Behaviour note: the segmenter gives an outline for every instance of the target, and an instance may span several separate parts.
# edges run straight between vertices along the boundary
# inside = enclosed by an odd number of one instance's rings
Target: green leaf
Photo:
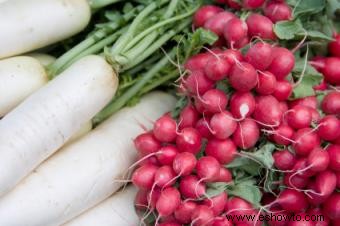
[[[255,176],[260,174],[261,167],[258,163],[247,158],[241,157],[236,157],[232,162],[227,165],[226,164],[226,168],[239,171],[244,171],[251,175]]]
[[[322,39],[330,41],[334,40],[333,39],[332,37],[328,36],[327,35],[323,33],[318,31],[313,30],[311,31],[307,31],[308,37],[312,39]]]
[[[185,106],[187,105],[188,101],[187,97],[186,96],[182,96],[177,102],[174,109],[172,110],[171,115],[174,118],[178,118],[180,114],[180,113]]]
[[[301,22],[298,20],[294,20],[296,21],[283,21],[277,22],[274,26],[274,31],[276,35],[279,39],[288,40],[294,39],[294,38],[299,32],[303,32],[303,28]]]
[[[294,18],[296,18],[302,15],[303,14],[315,14],[320,12],[325,8],[326,4],[325,0],[298,0],[296,4],[293,13]]]
[[[276,183],[272,183],[278,181],[279,179],[279,174],[274,171],[267,170],[266,174],[266,178],[264,182],[264,191],[267,192],[273,192],[273,190],[277,188],[278,185]]]
[[[254,152],[240,152],[244,155],[248,156],[257,161],[263,166],[268,169],[272,168],[274,161],[273,157],[272,156],[272,152],[276,149],[275,145],[271,143],[267,143],[256,151]]]
[[[253,204],[256,207],[260,206],[260,202],[262,197],[262,194],[259,188],[255,185],[256,183],[256,181],[252,180],[245,180],[247,181],[243,181],[238,184],[228,187],[228,194],[233,196],[237,196],[242,198]]]
[[[212,183],[208,184],[208,188],[206,194],[209,198],[213,197],[222,193],[223,192],[225,192],[228,186],[228,184],[227,183],[219,182],[215,182],[217,183]]]

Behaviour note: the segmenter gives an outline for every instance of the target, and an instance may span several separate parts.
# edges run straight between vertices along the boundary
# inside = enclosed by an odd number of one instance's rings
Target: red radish
[[[157,158],[158,157],[153,156],[149,156],[149,157],[145,159],[146,155],[145,157],[142,157],[139,159],[138,166],[142,166],[144,165],[151,164],[156,166],[160,166],[161,165]],[[155,153],[157,154],[160,152]]]
[[[295,163],[295,157],[290,151],[286,150],[281,150],[283,151],[277,151],[273,154],[274,162],[275,167],[280,170],[288,170],[292,169]]]
[[[136,209],[141,210],[146,210],[146,209],[148,205],[148,191],[146,190],[140,189],[142,190],[138,190],[138,192],[137,192],[134,200],[134,204],[136,208]]]
[[[294,175],[298,175],[302,177],[307,178],[314,176],[317,173],[310,169],[311,167],[312,166],[308,165],[308,161],[307,158],[297,158],[295,162],[295,164],[292,170],[294,173]]]
[[[198,70],[203,70],[208,61],[212,55],[210,52],[207,52],[203,53],[199,53],[190,57],[186,62],[184,65],[184,68],[192,72]]]
[[[194,226],[210,226],[212,223],[214,217],[214,213],[213,212],[208,206],[204,205],[198,205],[193,213],[191,218],[192,222],[191,225]]]
[[[199,115],[195,108],[191,105],[187,105],[181,112],[179,118],[179,129],[182,129],[188,127],[194,127],[197,122],[199,119]]]
[[[327,169],[330,161],[328,152],[324,150],[321,148],[316,148],[310,153],[307,159],[307,165],[312,167],[309,169],[315,172],[319,172],[323,171]]]
[[[228,5],[230,8],[238,10],[241,9],[241,5],[239,4],[238,0],[226,0]]]
[[[271,137],[276,144],[285,145],[289,145],[291,142],[292,138],[294,134],[294,130],[289,126],[284,124],[282,124],[277,128],[275,129],[273,134]]]
[[[177,136],[177,125],[175,120],[171,118],[172,117],[167,114],[161,117],[154,123],[153,132],[154,136],[160,141],[163,142],[171,142],[175,140]]]
[[[322,73],[323,68],[325,67],[325,63],[326,57],[322,56],[316,56],[314,57],[309,61],[310,65],[314,67],[318,72]]]
[[[334,172],[336,173],[337,181],[337,189],[340,189],[340,172]]]
[[[202,70],[196,70],[194,71],[192,71],[189,75],[184,81],[184,85],[188,90],[191,94],[199,94],[201,95],[207,91],[213,88],[214,84],[214,82],[206,77]]]
[[[270,126],[272,127],[279,126],[282,118],[282,111],[281,111],[279,103],[276,98],[270,95],[266,95],[268,96],[259,96],[256,100],[256,107],[253,115],[255,119],[261,123],[266,126]]]
[[[235,63],[231,69],[229,77],[229,81],[232,87],[238,91],[245,92],[249,91],[254,88],[256,87],[257,81],[257,75],[256,71],[252,65],[248,63],[244,62],[238,62],[240,63]]]
[[[333,193],[333,192],[336,188],[336,182],[337,184],[336,178],[337,180],[335,173],[329,170],[325,170],[327,171],[323,171],[317,174],[315,178],[315,191],[321,195],[322,196],[327,196]]]
[[[296,174],[295,175],[292,173],[285,173],[284,176],[283,181],[284,185],[285,185],[289,188],[294,188],[301,189],[305,188],[308,184],[309,183],[309,179],[308,177],[304,177]]]
[[[227,49],[225,50],[220,54],[219,55],[224,58],[229,60],[230,65],[234,65],[236,63],[234,62],[239,62],[243,60],[243,57],[240,51],[235,49]]]
[[[214,136],[219,139],[226,139],[232,135],[236,129],[237,128],[237,124],[232,115],[227,111],[223,111],[219,113],[213,115],[210,121],[210,127],[212,131]]]
[[[172,214],[180,204],[180,195],[179,191],[175,188],[174,187],[171,187],[167,188],[162,191],[160,196],[157,201],[156,206],[157,211],[160,217],[161,216],[168,216]]]
[[[284,189],[279,195],[276,201],[274,202],[276,202],[285,210],[293,212],[298,212],[302,211],[308,207],[308,203],[304,194],[298,191],[291,189]]]
[[[161,146],[160,142],[156,139],[152,133],[148,132],[146,133],[144,133],[138,136],[134,139],[134,144],[137,150],[141,156],[145,156],[151,153],[157,152],[161,147]]]
[[[203,114],[203,113],[208,115],[209,116],[212,114],[207,112],[206,111],[206,110],[204,106],[202,100],[201,102],[201,98],[198,97],[194,97],[194,105],[196,109],[199,113]]]
[[[216,217],[212,223],[212,226],[231,226],[233,225],[231,221],[230,221],[225,217]]]
[[[330,161],[329,165],[332,170],[336,171],[340,171],[340,145],[336,145],[332,144],[327,147],[327,149],[326,149],[329,155]]]
[[[282,47],[273,47],[273,60],[268,69],[267,70],[274,74],[276,76],[277,80],[281,80],[285,79],[287,75],[291,72],[295,65],[295,58],[293,54],[287,49]]]
[[[314,123],[318,123],[321,117],[321,116],[318,110],[311,108],[309,109],[312,115],[312,122]]]
[[[202,27],[207,20],[213,16],[219,13],[225,11],[221,8],[213,5],[206,5],[199,8],[194,15],[193,19],[193,23],[196,28],[201,27]]]
[[[340,58],[336,57],[327,57],[325,61],[325,66],[322,71],[325,79],[328,83],[330,83],[334,85],[340,85],[340,70],[338,66],[340,63]]]
[[[288,105],[286,101],[281,101],[280,103],[279,101],[279,106],[281,110],[281,112],[285,112],[289,110]],[[283,118],[283,123],[285,123],[284,119]]]
[[[288,99],[292,93],[293,89],[293,87],[291,83],[286,80],[276,81],[276,86],[273,94],[272,95],[279,101],[284,101]]]
[[[201,135],[202,137],[208,139],[212,137],[213,135],[209,129],[209,125],[206,119],[202,118],[197,122],[195,127]]]
[[[261,7],[265,1],[266,0],[244,0],[242,1],[243,5],[242,3],[243,7],[244,7],[248,9],[253,9]]]
[[[173,168],[175,172],[179,175],[184,176],[188,175],[193,171],[196,166],[197,161],[195,156],[192,153],[188,152],[184,152],[177,154],[173,161]]]
[[[304,212],[298,214],[300,218],[304,220],[299,221],[295,220],[289,221],[288,225],[286,226],[315,226],[315,222],[311,220],[309,221],[303,219],[311,219],[311,216],[306,214],[306,213],[302,213]]]
[[[330,115],[326,116],[319,121],[319,125],[318,130],[317,132],[320,138],[324,140],[329,141],[336,139],[339,135],[340,137],[340,121],[333,115]]]
[[[248,215],[253,213],[253,208],[251,204],[247,201],[241,198],[237,197],[231,197],[233,198],[229,199],[225,207],[225,212],[230,216],[235,216]],[[233,217],[233,223],[237,224],[240,223],[244,222],[246,219],[238,219],[237,217]]]
[[[252,93],[248,92],[237,92],[233,94],[230,101],[230,110],[233,116],[237,118],[238,119],[242,119],[246,117],[248,117],[254,113],[255,107],[256,104],[255,99]]]
[[[249,44],[249,39],[246,35],[246,37],[240,40],[234,44],[234,48],[239,49],[243,48],[244,47]]]
[[[227,193],[225,192],[223,192],[218,195],[212,197],[208,199],[204,199],[203,202],[203,204],[211,208],[212,209],[215,216],[219,216],[223,211],[227,202],[228,198]]]
[[[312,121],[312,115],[310,109],[309,111],[309,107],[307,107],[300,105],[298,105],[294,107],[286,113],[286,118],[289,126],[290,126],[295,129],[300,129],[305,128],[310,126]]]
[[[223,32],[224,36],[225,39],[227,40],[231,47],[232,48],[234,47],[234,43],[235,43],[245,38],[247,35],[248,30],[247,25],[244,21],[236,17],[231,19],[225,24]]]
[[[182,201],[182,202],[177,209],[176,209],[174,214],[176,219],[181,223],[184,224],[189,224],[191,221],[191,217],[197,206],[198,205],[194,202],[192,201]]]
[[[206,155],[211,156],[217,159],[220,163],[221,164],[227,164],[234,160],[237,151],[236,147],[232,140],[228,139],[223,140],[217,139],[210,139],[207,144],[206,147],[205,151]]]
[[[205,183],[201,182],[198,177],[194,175],[189,175],[181,178],[181,180],[179,184],[179,188],[181,195],[185,198],[194,199],[199,198],[205,194],[206,190]]]
[[[329,42],[328,46],[328,50],[331,55],[335,57],[340,57],[340,36],[339,34],[335,34],[333,38],[335,39],[334,41],[330,42]]]
[[[267,43],[263,42],[257,42],[257,43],[251,46],[245,56],[245,60],[257,69],[262,71],[266,70],[271,63],[273,59],[272,52],[272,46]]]
[[[268,17],[273,23],[275,23],[279,21],[288,20],[292,19],[292,9],[285,3],[273,2],[271,2],[265,6],[264,11],[264,15]]]
[[[215,81],[221,80],[227,77],[229,73],[231,66],[229,59],[218,56],[212,56],[210,58],[205,66],[204,70],[207,77],[212,80]]]
[[[209,18],[204,24],[204,28],[213,32],[217,35],[221,37],[223,35],[223,31],[225,26],[228,22],[230,20],[237,17],[232,13],[227,11],[223,11]]]
[[[161,147],[161,148],[158,153],[157,156],[158,161],[163,165],[171,165],[172,167],[173,161],[175,157],[179,151],[178,150],[175,146],[171,145],[167,145],[169,146],[165,146]]]
[[[274,211],[273,213],[266,215],[269,216],[270,216],[270,221],[267,222],[269,226],[287,226],[287,222],[282,219],[288,219],[289,217],[287,213],[285,211],[280,209],[281,210]]]
[[[176,222],[171,222],[173,221],[169,222],[163,222],[157,225],[160,226],[181,226],[181,224]]]
[[[258,14],[251,14],[246,20],[246,22],[248,26],[248,34],[252,37],[257,36],[263,39],[267,39],[274,40],[276,39],[275,35],[273,31],[273,25],[272,21],[268,18],[262,15]]]
[[[154,182],[154,178],[158,167],[150,164],[146,165],[144,165],[135,170],[132,176],[132,183],[137,187],[141,189],[146,189],[150,190],[153,186]]]
[[[340,203],[340,193],[336,192],[334,192],[326,201],[323,206],[324,213],[328,215],[331,219],[340,219],[340,207],[339,209]]]
[[[312,86],[314,87],[312,88],[316,91],[325,91],[326,90],[328,85],[327,86],[327,82],[323,79],[320,84]]]
[[[289,102],[289,107],[292,108],[296,106],[297,105],[301,105],[312,108],[313,109],[317,109],[318,107],[318,102],[316,96],[309,96],[307,97],[306,97],[294,100]]]
[[[277,82],[276,78],[272,73],[268,71],[263,71],[265,72],[259,72],[258,75],[258,83],[256,88],[256,92],[259,94],[263,95],[267,95],[271,94],[275,91]]]
[[[156,171],[154,179],[154,183],[158,186],[162,188],[165,186],[170,186],[174,184],[175,182],[176,181],[172,179],[174,179],[176,175],[172,167],[168,166],[163,166],[157,169],[159,170]]]
[[[307,212],[308,215],[309,213],[309,216],[318,216],[314,218],[315,219],[317,219],[318,220],[314,222],[315,224],[315,226],[328,226],[330,223],[330,219],[326,216],[325,215],[322,210],[321,208],[317,207],[315,208],[309,209]],[[323,216],[323,220],[322,218],[321,220],[319,216]]]
[[[200,150],[201,148],[202,138],[201,136],[197,130],[191,127],[187,127],[189,128],[184,128],[178,135],[176,139],[176,144],[180,152],[190,152],[194,154],[197,154]]]
[[[153,211],[156,207],[157,200],[158,200],[161,194],[161,188],[157,187],[153,188],[155,189],[149,191],[147,196],[148,202],[148,208],[152,207],[151,208]]]
[[[233,135],[232,139],[236,146],[243,149],[248,149],[254,146],[255,145],[259,138],[260,133],[259,128],[256,122],[255,122],[251,119],[246,119],[241,122],[238,125],[236,130]]]
[[[305,129],[301,129],[296,132],[293,137],[293,140],[295,140],[295,143],[293,143],[293,147],[295,151],[298,155],[303,155],[303,156],[307,155],[316,147],[320,145],[320,139],[316,133],[310,128],[303,128]]]
[[[334,91],[329,93],[324,97],[324,98],[322,102],[321,107],[324,113],[329,114],[340,114],[340,92]]]
[[[232,181],[232,176],[230,171],[222,166],[220,169],[220,171],[219,178],[215,181],[218,182],[223,182],[227,183]],[[340,178],[340,175],[339,176]]]
[[[201,157],[197,162],[196,167],[196,172],[199,178],[207,182],[212,182],[216,180],[219,176],[220,174],[220,165],[216,158],[209,156],[203,156],[205,157]]]
[[[317,206],[325,202],[329,196],[323,196],[317,193],[320,193],[316,191],[316,185],[315,180],[312,180],[308,185],[308,190],[309,190],[307,198],[309,203],[314,206]]]
[[[213,113],[217,113],[220,112],[225,109],[228,103],[228,98],[224,92],[218,89],[211,89],[206,92],[203,94],[201,102],[202,100],[203,105],[207,112]]]

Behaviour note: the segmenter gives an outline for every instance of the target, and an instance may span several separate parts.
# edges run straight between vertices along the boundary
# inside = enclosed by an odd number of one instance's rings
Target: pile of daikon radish
[[[51,77],[48,69],[55,61],[55,57],[44,53],[52,45],[83,31],[91,19],[92,15],[103,7],[119,1],[111,0],[0,0],[0,174],[0,226],[54,226],[135,225],[139,223],[133,204],[135,189],[129,185],[120,189],[125,183],[124,177],[130,167],[136,160],[132,139],[146,129],[150,128],[153,121],[175,106],[175,98],[163,92],[154,92],[144,95],[138,103],[131,107],[124,107],[94,128],[91,121],[102,109],[115,99],[115,95],[120,83],[118,73],[124,69],[125,64],[117,60],[121,67],[116,67],[103,57],[105,46],[95,52],[99,55],[87,54]],[[168,56],[155,58],[152,54],[168,41],[190,25],[190,16],[195,10],[178,15],[185,1],[171,0],[159,0],[141,4],[129,10],[137,14],[125,21],[134,20],[121,24],[123,30],[112,49],[121,54],[123,50],[134,55],[127,63],[137,59],[140,63],[136,68],[151,58],[156,60],[163,59],[154,71],[169,63]],[[149,29],[142,32],[142,36],[136,36],[135,31],[141,32],[140,21],[146,22],[145,17],[152,17],[153,24],[147,24]],[[147,82],[143,81],[130,92],[130,97],[137,93]],[[149,44],[150,50],[143,56],[136,51]],[[155,22],[155,12],[162,14],[162,18]],[[112,59],[120,59],[117,55],[113,55]],[[149,72],[149,67],[142,72]],[[137,73],[142,73],[138,67]]]

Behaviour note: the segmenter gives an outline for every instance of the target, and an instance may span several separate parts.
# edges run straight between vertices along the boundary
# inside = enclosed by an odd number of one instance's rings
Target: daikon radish
[[[74,134],[73,135],[67,142],[67,144],[73,142],[78,139],[82,137],[86,134],[92,130],[93,124],[92,126],[92,121],[90,121],[81,126],[81,128]]]
[[[12,188],[22,179],[44,160],[59,148],[76,132],[111,100],[118,86],[118,80],[113,71],[111,66],[102,58],[98,56],[87,56],[78,61],[57,77],[26,99],[17,107],[5,116],[0,122],[0,196]]]
[[[122,226],[135,226],[139,225],[140,220],[137,215],[135,211],[134,204],[134,200],[137,190],[134,186],[130,185],[125,190],[119,191],[106,200],[67,223],[62,226],[66,226]]]
[[[39,61],[31,57],[23,56],[14,57],[2,60],[0,60],[0,117],[4,116],[21,102],[28,96],[48,82],[48,77],[43,66],[39,62]]]
[[[83,30],[90,20],[91,14],[89,3],[85,0],[10,0],[3,2],[0,6],[0,38],[1,42],[0,49],[0,59],[3,58],[16,55],[37,49],[62,40],[71,36]]]
[[[128,167],[136,161],[136,152],[132,140],[143,131],[141,124],[147,127],[152,127],[150,120],[155,120],[163,114],[173,108],[175,104],[175,98],[165,93],[156,92],[145,96],[136,106],[122,109],[87,135],[62,149],[42,164],[30,175],[26,178],[12,191],[0,199],[0,225],[13,226],[55,226],[63,224],[104,200],[120,188],[122,184],[121,180]]]
[[[46,67],[55,61],[56,59],[55,57],[48,54],[42,53],[29,53],[31,54],[26,54],[26,56],[28,56],[32,57],[36,59],[45,67]]]

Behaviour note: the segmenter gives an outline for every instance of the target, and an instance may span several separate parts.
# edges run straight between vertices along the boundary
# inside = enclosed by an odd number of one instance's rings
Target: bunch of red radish
[[[294,84],[286,78],[294,68],[295,59],[291,51],[283,47],[275,46],[263,40],[275,40],[273,25],[276,21],[290,19],[292,10],[282,1],[271,1],[264,5],[264,15],[256,14],[249,15],[245,22],[234,14],[216,6],[204,6],[197,11],[194,17],[194,26],[208,28],[220,37],[214,48],[191,57],[184,66],[189,73],[181,78],[180,92],[188,98],[188,104],[181,111],[178,119],[172,118],[170,114],[165,114],[155,122],[153,130],[140,135],[133,141],[140,157],[139,166],[134,172],[132,178],[133,184],[140,189],[136,198],[136,208],[145,212],[143,219],[150,215],[156,214],[156,225],[168,226],[187,225],[203,226],[262,225],[261,221],[228,221],[225,215],[256,215],[269,213],[280,214],[324,214],[326,221],[320,222],[305,221],[303,225],[329,225],[330,220],[335,225],[340,225],[340,194],[335,190],[340,188],[340,122],[338,118],[340,114],[340,92],[330,91],[324,98],[321,104],[321,113],[316,95],[291,101],[287,99],[291,96]],[[240,197],[228,197],[228,193],[224,192],[209,198],[206,193],[209,184],[217,182],[233,183],[232,174],[225,166],[238,156],[242,157],[238,150],[246,150],[255,147],[261,137],[281,147],[273,153],[275,172],[282,173],[283,179],[279,183],[286,188],[274,192],[275,196],[264,194],[262,209],[255,209],[252,204]],[[243,1],[243,7],[250,8],[262,7],[264,1]],[[300,225],[298,221],[284,222],[269,221],[269,225]],[[237,49],[249,44],[249,48],[244,55]],[[219,1],[219,3],[227,3],[231,8],[235,1]],[[256,37],[257,42],[248,43]],[[219,87],[228,86],[228,91]],[[222,48],[226,44],[230,49]]]

